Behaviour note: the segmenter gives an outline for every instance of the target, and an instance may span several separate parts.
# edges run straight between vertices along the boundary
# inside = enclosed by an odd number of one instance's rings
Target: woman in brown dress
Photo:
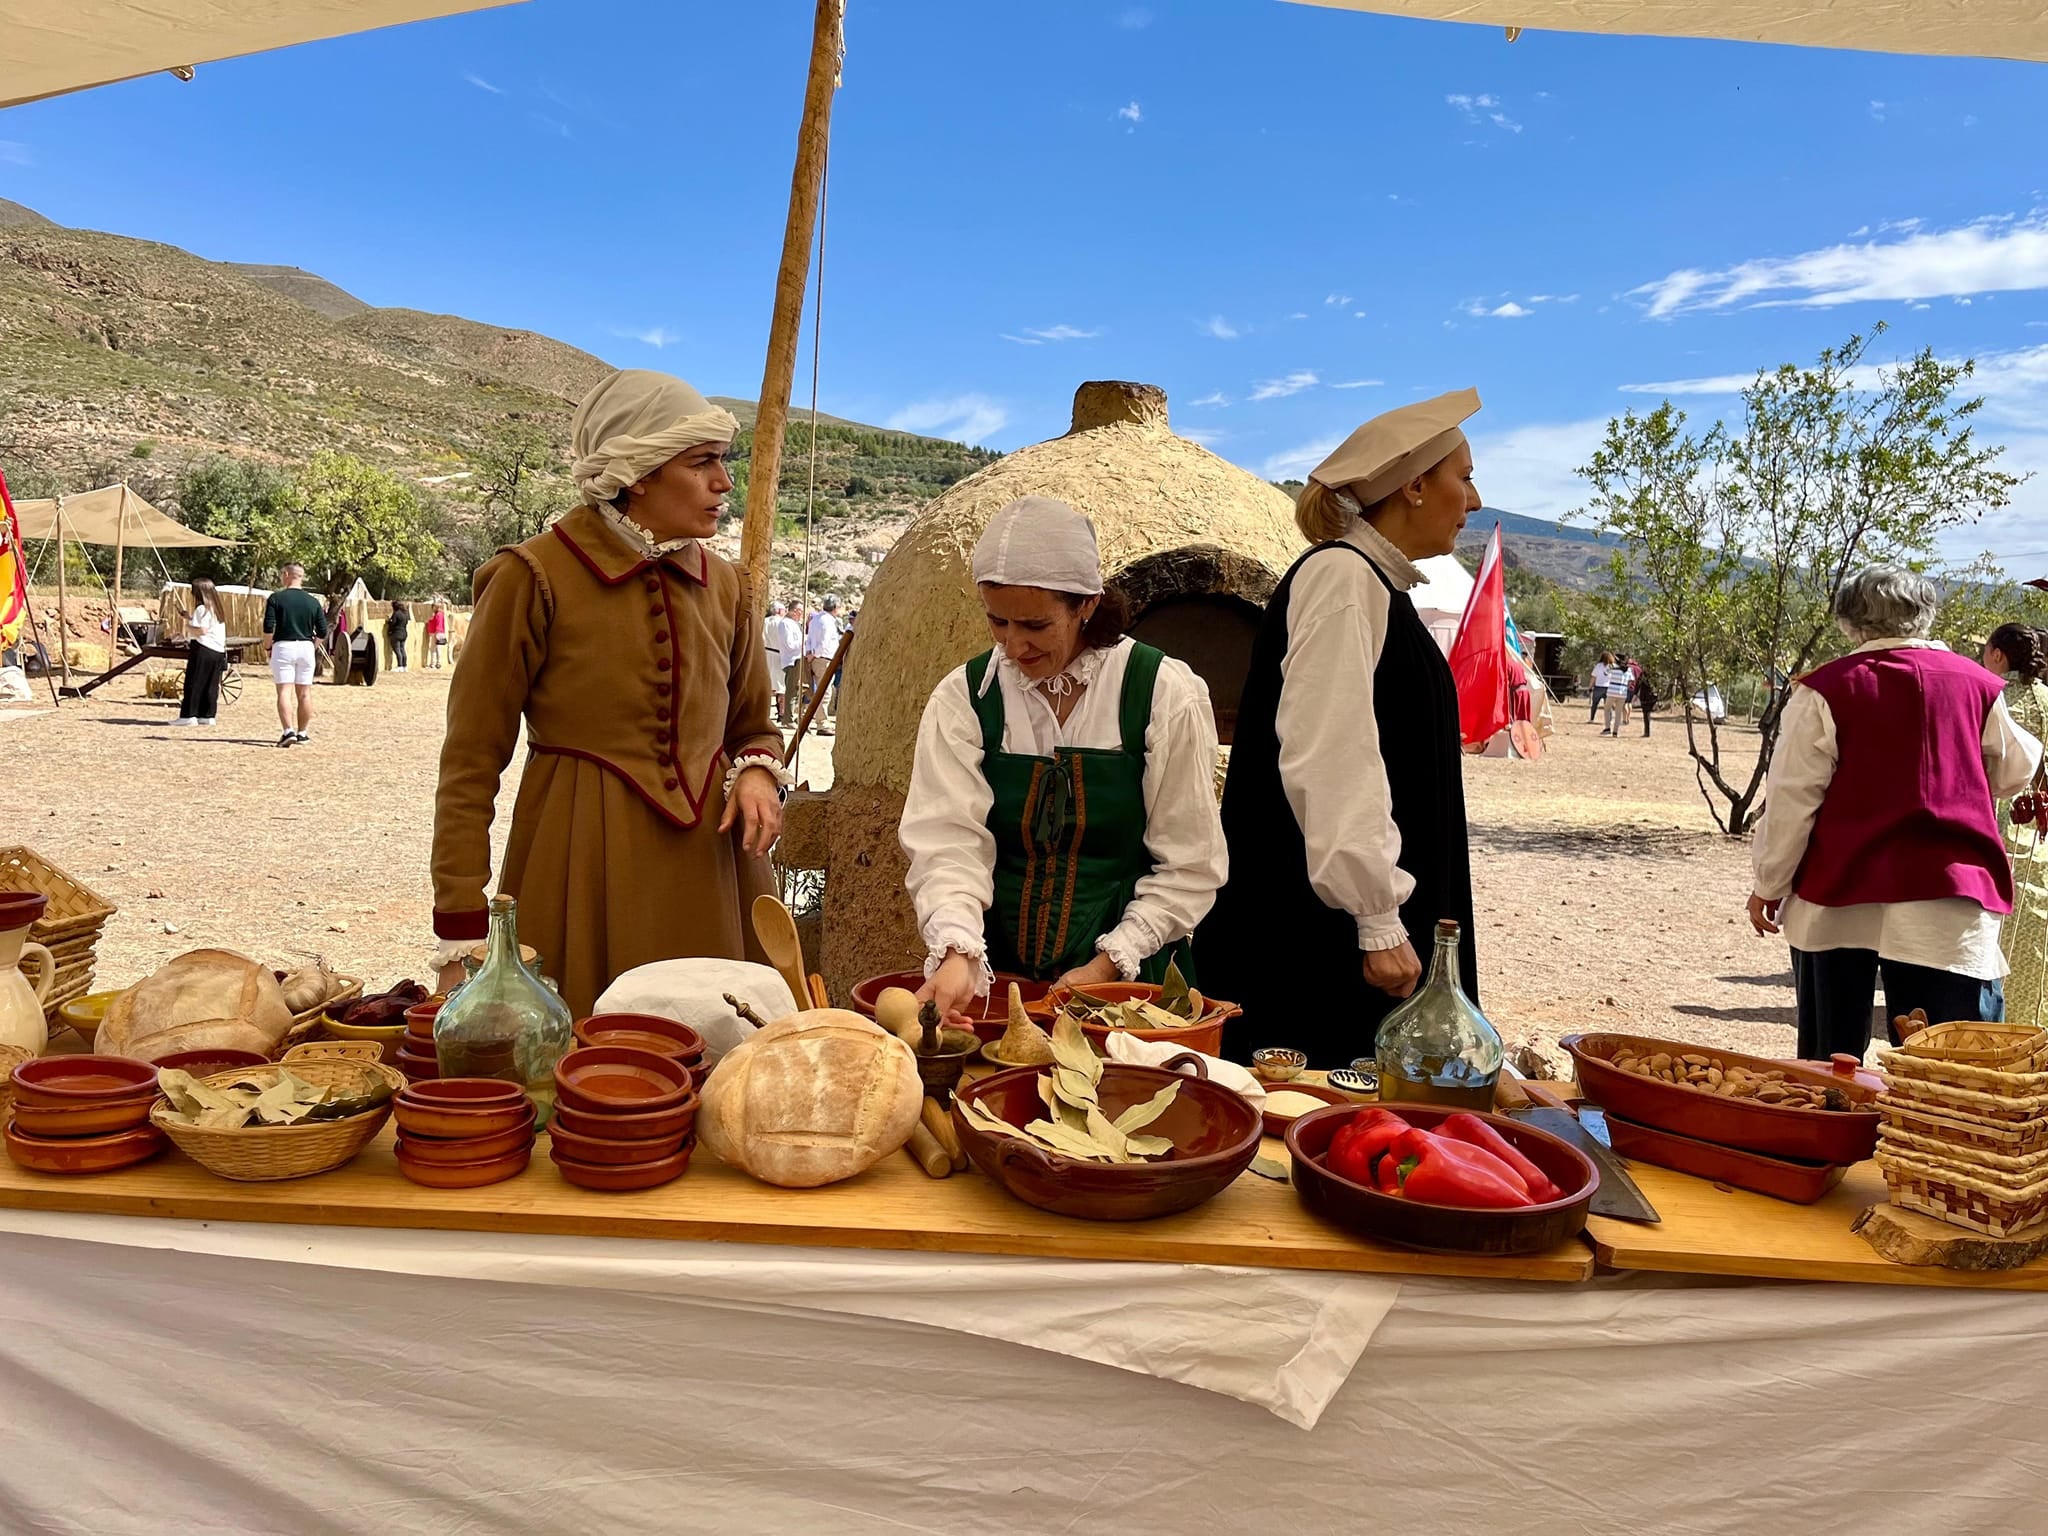
[[[732,486],[724,461],[738,422],[681,381],[654,372],[615,373],[582,401],[573,420],[575,475],[586,501],[548,530],[497,555],[477,572],[473,615],[451,688],[434,823],[435,929],[443,963],[485,936],[493,804],[525,719],[528,750],[498,888],[518,898],[520,933],[580,1017],[618,974],[640,965],[680,957],[760,958],[746,914],[754,896],[772,889],[765,856],[780,832],[784,773],[760,633],[740,572],[706,548]]]

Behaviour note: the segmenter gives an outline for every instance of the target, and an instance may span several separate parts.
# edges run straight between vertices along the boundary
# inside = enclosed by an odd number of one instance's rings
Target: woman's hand
[[[1098,953],[1092,961],[1059,977],[1056,985],[1076,990],[1085,990],[1094,985],[1122,981],[1122,975],[1115,962],[1106,953]]]
[[[1421,965],[1412,944],[1405,939],[1395,948],[1363,951],[1363,976],[1368,985],[1397,998],[1405,998],[1412,994],[1421,977]]]
[[[764,766],[750,764],[738,775],[717,830],[721,833],[729,832],[737,822],[745,824],[742,846],[747,853],[766,856],[779,836],[784,815],[776,776]]]
[[[949,951],[940,965],[915,995],[920,1004],[929,1001],[935,1003],[944,1023],[958,1027],[968,1027],[970,1022],[964,1008],[975,998],[981,978],[981,968],[978,961],[956,951]]]
[[[1747,902],[1747,914],[1756,933],[1761,936],[1778,935],[1782,930],[1779,918],[1783,900],[1767,900],[1753,893]]]

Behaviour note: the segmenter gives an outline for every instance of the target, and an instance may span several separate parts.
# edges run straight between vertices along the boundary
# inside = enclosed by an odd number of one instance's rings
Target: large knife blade
[[[1589,1206],[1596,1215],[1646,1223],[1660,1223],[1660,1216],[1630,1176],[1620,1158],[1577,1120],[1570,1110],[1540,1105],[1503,1111],[1508,1116],[1559,1137],[1583,1152],[1600,1171],[1600,1185]]]

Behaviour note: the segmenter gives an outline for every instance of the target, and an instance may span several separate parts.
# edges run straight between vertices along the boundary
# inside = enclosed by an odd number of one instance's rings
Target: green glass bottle
[[[554,1104],[554,1066],[573,1044],[571,1013],[564,1001],[521,957],[514,898],[500,894],[490,901],[488,946],[484,962],[472,978],[451,995],[434,1021],[434,1040],[442,1077],[491,1077],[521,1083],[535,1103],[541,1126],[548,1124]]]
[[[1376,1058],[1382,1100],[1430,1103],[1483,1112],[1492,1109],[1495,1086],[1504,1061],[1504,1045],[1499,1034],[1458,985],[1460,925],[1444,919],[1436,925],[1434,952],[1425,984],[1384,1019],[1377,1035]]]

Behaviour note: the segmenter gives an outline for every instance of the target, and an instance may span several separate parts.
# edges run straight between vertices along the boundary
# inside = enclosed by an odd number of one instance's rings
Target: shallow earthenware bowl
[[[467,1108],[457,1104],[418,1101],[407,1096],[427,1084],[410,1084],[395,1101],[394,1112],[401,1133],[410,1136],[457,1139],[491,1137],[521,1126],[531,1130],[536,1120],[535,1106],[522,1094],[513,1100],[484,1102]]]
[[[401,1141],[394,1152],[401,1173],[415,1183],[430,1188],[453,1189],[475,1188],[503,1181],[524,1172],[530,1161],[532,1149],[530,1141],[509,1152],[486,1159],[457,1163],[422,1161],[409,1151],[405,1142]]]
[[[11,1076],[16,1107],[50,1107],[153,1098],[157,1091],[157,1065],[120,1056],[83,1054],[37,1058],[17,1065]]]
[[[204,1077],[219,1072],[266,1065],[270,1059],[255,1051],[226,1047],[196,1049],[173,1053],[157,1059],[154,1064],[160,1070],[181,1070],[194,1077]]]
[[[527,1122],[495,1134],[449,1138],[412,1136],[402,1133],[396,1139],[397,1148],[416,1163],[459,1164],[489,1160],[507,1155],[531,1144],[535,1135],[534,1123]]]
[[[573,1024],[573,1035],[578,1044],[585,1047],[616,1046],[644,1050],[694,1065],[700,1061],[706,1048],[702,1035],[689,1025],[658,1015],[639,1013],[595,1014]]]
[[[681,1104],[667,1109],[635,1113],[615,1113],[582,1111],[558,1101],[549,1126],[550,1134],[559,1129],[574,1135],[613,1141],[658,1141],[691,1134],[700,1101],[693,1095]]]
[[[687,1138],[679,1151],[660,1159],[630,1164],[606,1164],[585,1162],[565,1155],[551,1148],[550,1157],[565,1181],[582,1188],[604,1191],[626,1191],[650,1188],[672,1181],[687,1169],[695,1145],[694,1138]]]
[[[10,1120],[4,1131],[4,1147],[10,1160],[27,1170],[56,1174],[80,1174],[110,1171],[131,1166],[157,1154],[167,1142],[162,1132],[147,1124],[106,1135],[85,1137],[45,1138],[24,1133]]]
[[[679,1152],[689,1133],[682,1130],[659,1138],[620,1139],[581,1134],[564,1128],[558,1121],[550,1126],[551,1155],[557,1153],[583,1163],[617,1165],[629,1165],[660,1161]]]
[[[674,1058],[624,1046],[586,1046],[566,1053],[554,1067],[558,1103],[591,1113],[639,1113],[677,1107],[696,1092],[690,1068]]]

